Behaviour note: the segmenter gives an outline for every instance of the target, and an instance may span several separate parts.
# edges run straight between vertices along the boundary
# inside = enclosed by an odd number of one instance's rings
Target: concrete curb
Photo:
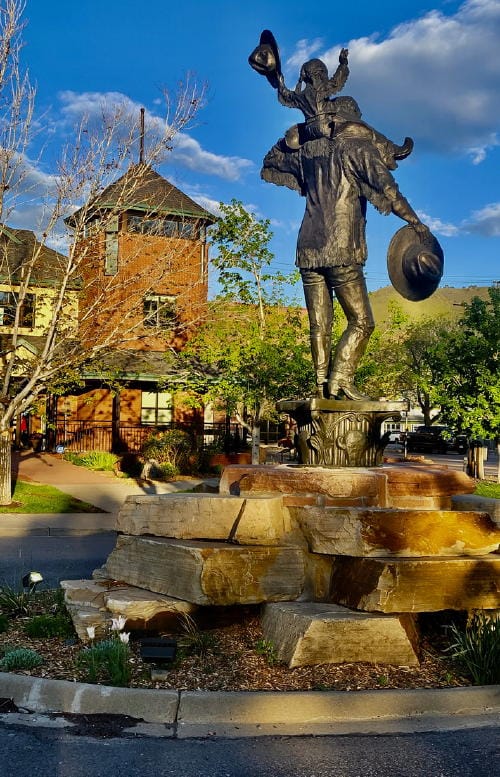
[[[62,514],[58,513],[30,514],[6,513],[0,514],[0,537],[33,536],[82,536],[114,532],[116,524],[116,514],[104,513],[68,513]]]
[[[224,737],[319,735],[357,733],[388,733],[455,729],[467,727],[498,725],[500,717],[500,686],[439,689],[388,690],[341,692],[329,691],[293,692],[192,692],[161,690],[115,688],[56,680],[51,680],[0,672],[0,697],[12,699],[17,706],[37,713],[116,714],[128,715],[152,724],[164,724],[163,735],[179,738]]]

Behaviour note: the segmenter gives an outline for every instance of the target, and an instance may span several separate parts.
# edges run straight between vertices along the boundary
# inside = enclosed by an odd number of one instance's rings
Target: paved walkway
[[[144,481],[128,478],[123,479],[117,478],[110,473],[94,472],[83,467],[77,467],[56,454],[29,452],[15,453],[13,470],[15,476],[21,479],[55,486],[62,491],[111,513],[116,513],[128,495],[176,493],[189,490],[205,482],[200,478],[190,478],[164,483],[153,481]]]

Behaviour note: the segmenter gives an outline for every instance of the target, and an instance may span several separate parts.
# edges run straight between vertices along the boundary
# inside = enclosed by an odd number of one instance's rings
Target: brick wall
[[[79,242],[78,249],[83,258],[81,271],[84,287],[79,308],[79,325],[82,338],[95,341],[96,337],[107,337],[114,341],[110,347],[133,348],[143,350],[164,350],[168,347],[181,348],[192,330],[202,321],[205,315],[208,291],[206,266],[207,258],[204,254],[207,250],[202,241],[137,234],[120,231],[118,235],[118,261],[116,274],[105,275],[105,233],[99,233]],[[146,294],[175,296],[179,327],[174,331],[159,332],[155,329],[143,326],[143,301]]]

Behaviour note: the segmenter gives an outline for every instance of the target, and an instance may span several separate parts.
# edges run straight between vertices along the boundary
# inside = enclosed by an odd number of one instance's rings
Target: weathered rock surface
[[[270,466],[250,465],[233,465],[225,468],[221,477],[220,492],[226,494],[243,495],[278,492],[288,495],[287,505],[294,504],[289,495],[319,494],[339,500],[344,504],[387,506],[386,479],[381,470],[364,468],[353,468],[333,469],[318,467],[302,467],[283,465]]]
[[[90,638],[86,628],[92,627],[95,631],[95,638],[99,639],[105,637],[108,632],[111,625],[111,619],[108,613],[102,610],[92,607],[81,607],[69,604],[67,607],[73,623],[76,632],[80,640],[85,643],[89,642]]]
[[[474,494],[460,494],[452,497],[452,506],[454,510],[469,511],[482,511],[487,513],[495,524],[500,528],[500,499],[490,498]]]
[[[500,607],[500,557],[495,555],[481,557],[396,559],[337,557],[333,568],[331,588],[331,601],[358,610],[390,613],[429,612],[450,609],[454,610],[495,609]]]
[[[304,552],[299,548],[263,546],[244,547],[230,544],[188,541],[162,538],[124,536],[118,536],[116,546],[106,561],[105,570],[107,576],[136,586],[197,604],[212,605],[247,604],[269,601],[294,600],[302,593],[305,581]]]
[[[64,598],[67,605],[72,605],[97,609],[105,607],[104,596],[107,589],[109,581],[104,580],[102,581],[83,579],[77,580],[64,580],[59,583],[64,592]]]
[[[118,515],[116,528],[120,532],[133,536],[150,535],[180,539],[193,539],[229,541],[244,545],[305,544],[302,535],[293,529],[288,511],[283,505],[282,496],[253,496],[246,498],[236,496],[205,494],[167,494],[163,495],[128,496]]]
[[[327,604],[287,602],[265,605],[262,620],[264,638],[272,643],[276,650],[279,659],[291,667],[330,663],[335,664],[357,662],[404,665],[419,664],[416,650],[417,638],[412,615],[397,616],[377,615],[355,612],[339,606]]]
[[[301,467],[286,465],[267,466],[251,465],[227,466],[221,478],[220,491],[227,494],[242,495],[279,492],[288,495],[286,503],[290,506],[294,504],[293,495],[315,494],[324,495],[324,505],[335,503],[339,506],[370,506],[427,509],[450,509],[452,495],[468,493],[474,491],[474,481],[463,473],[450,470],[445,467],[429,464],[409,462],[402,464],[392,464],[371,468],[343,468]]]
[[[393,507],[424,509],[451,509],[451,499],[454,494],[464,494],[474,492],[475,485],[474,481],[464,473],[450,470],[443,466],[413,463],[388,465],[382,469],[387,476],[388,490],[388,504]]]
[[[126,585],[114,586],[108,590],[104,597],[106,608],[113,618],[121,615],[126,618],[125,629],[138,629],[153,630],[171,627],[176,623],[180,615],[184,613],[191,614],[197,609],[196,605],[157,593]]]
[[[378,508],[339,508],[310,506],[306,507],[291,507],[289,511],[301,527],[308,541],[310,549],[313,553],[369,557],[402,556],[406,557],[429,556],[484,555],[497,551],[500,541],[500,531],[486,513],[457,511],[415,510],[405,510]]]

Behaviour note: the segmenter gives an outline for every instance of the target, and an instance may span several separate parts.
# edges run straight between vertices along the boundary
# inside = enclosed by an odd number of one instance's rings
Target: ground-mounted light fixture
[[[144,638],[140,640],[140,656],[144,662],[151,663],[171,663],[175,660],[177,648],[177,641],[170,638]]]
[[[33,593],[39,583],[43,581],[43,577],[40,572],[36,571],[30,571],[23,576],[22,580],[22,584],[24,589],[28,589],[29,593]]]

